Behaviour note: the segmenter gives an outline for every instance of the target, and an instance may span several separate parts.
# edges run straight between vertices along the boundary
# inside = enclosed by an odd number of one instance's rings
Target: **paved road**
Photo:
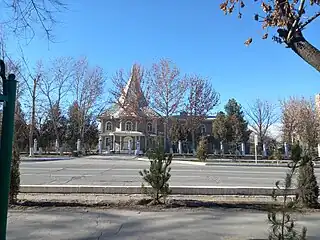
[[[58,208],[38,208],[9,211],[7,238],[9,240],[41,240],[39,239],[53,240],[57,239],[64,240],[68,239],[79,240],[101,240],[105,239],[116,240],[138,240],[142,239],[165,240],[185,240],[189,239],[214,240],[234,240],[267,239],[268,231],[267,214],[263,212],[236,211],[229,209],[195,210],[183,210],[185,209],[162,211],[157,213],[119,210],[114,210],[82,208]],[[314,213],[298,217],[298,224],[308,227],[308,240],[320,240],[320,213]]]
[[[104,157],[104,159],[90,159],[82,158],[69,160],[51,161],[23,161],[21,164],[21,184],[46,184],[57,185],[61,184],[76,185],[101,185],[124,186],[140,186],[142,181],[137,171],[148,167],[148,162],[132,160],[123,160],[123,158],[113,159]],[[276,180],[283,179],[285,174],[286,168],[276,167],[261,167],[217,166],[205,166],[189,165],[177,163],[172,163],[172,171],[171,186],[233,186],[244,187],[248,186],[255,187],[273,187]],[[318,177],[320,174],[319,167],[315,171]]]

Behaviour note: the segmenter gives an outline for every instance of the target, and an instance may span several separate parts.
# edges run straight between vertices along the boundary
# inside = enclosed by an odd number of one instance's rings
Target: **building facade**
[[[143,153],[150,148],[154,147],[157,140],[157,136],[164,136],[165,125],[160,115],[149,107],[141,89],[139,79],[135,73],[133,68],[129,79],[117,102],[104,113],[98,117],[100,124],[100,134],[99,138],[103,152],[128,153],[131,151],[138,149]],[[199,131],[202,135],[207,136],[212,135],[212,121],[214,117],[211,117],[204,120],[202,124],[199,125]],[[171,117],[167,129],[169,129],[173,119],[178,119],[180,123],[186,122],[188,116],[182,114],[180,115]],[[184,152],[191,152],[190,145],[190,141],[184,148]],[[209,144],[208,149],[211,153],[213,150],[213,145]],[[134,105],[134,111],[129,105]],[[177,150],[175,147],[175,153]]]

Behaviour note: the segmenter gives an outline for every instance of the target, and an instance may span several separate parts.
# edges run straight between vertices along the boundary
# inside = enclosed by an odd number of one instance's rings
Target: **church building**
[[[101,142],[103,152],[128,153],[138,148],[143,153],[150,148],[155,146],[157,136],[164,136],[164,124],[160,115],[153,110],[149,105],[142,91],[139,78],[137,73],[135,73],[135,65],[132,69],[129,79],[117,102],[98,117],[100,124],[100,134],[99,138]],[[207,136],[212,135],[212,121],[214,117],[207,117],[200,126],[201,132]],[[179,115],[172,117],[181,120],[186,116]],[[213,152],[213,145],[209,143],[209,151]],[[134,104],[134,109],[129,108]],[[190,150],[185,151],[190,152]]]

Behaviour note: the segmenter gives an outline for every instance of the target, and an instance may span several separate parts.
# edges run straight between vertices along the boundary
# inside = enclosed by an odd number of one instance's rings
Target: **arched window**
[[[148,122],[147,125],[147,132],[152,132],[152,123]]]
[[[133,127],[132,126],[132,122],[131,121],[127,121],[125,124],[125,130],[128,131],[132,131]]]
[[[206,128],[204,124],[203,123],[200,127],[200,132],[201,134],[205,134],[206,132]]]
[[[109,120],[106,124],[106,131],[112,131],[112,124]]]

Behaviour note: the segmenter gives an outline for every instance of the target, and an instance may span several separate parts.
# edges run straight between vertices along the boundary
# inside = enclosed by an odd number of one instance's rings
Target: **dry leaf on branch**
[[[252,38],[250,38],[243,43],[247,46],[249,46],[252,42]]]

